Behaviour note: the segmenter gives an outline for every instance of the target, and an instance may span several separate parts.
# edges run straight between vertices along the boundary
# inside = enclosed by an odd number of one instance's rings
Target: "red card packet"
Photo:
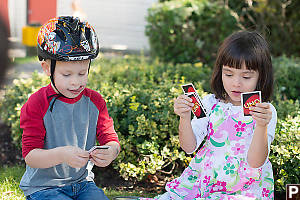
[[[194,105],[192,109],[193,114],[198,118],[206,117],[206,112],[204,108],[203,107],[202,103],[199,103],[201,102],[197,99],[196,94],[195,92],[191,92],[193,93],[188,93],[187,96],[192,99],[192,103],[194,103]]]
[[[253,91],[255,92],[250,92],[242,93],[241,96],[241,102],[243,109],[244,116],[251,116],[249,112],[250,112],[249,108],[256,105],[257,103],[261,103],[261,91]]]

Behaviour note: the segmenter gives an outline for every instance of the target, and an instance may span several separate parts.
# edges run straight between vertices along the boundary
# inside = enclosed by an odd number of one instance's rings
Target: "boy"
[[[105,101],[100,94],[86,87],[91,59],[96,58],[99,51],[98,39],[94,30],[87,22],[81,22],[78,18],[68,17],[53,18],[42,26],[38,34],[38,54],[43,70],[51,78],[51,84],[32,94],[21,110],[20,121],[20,126],[23,130],[22,141],[22,153],[26,163],[26,171],[22,178],[20,185],[27,199],[76,199],[81,200],[108,199],[100,188],[95,185],[91,169],[94,164],[99,167],[106,167],[117,157],[120,149],[118,138],[113,126],[113,120],[109,117]],[[99,149],[88,152],[95,144],[96,138],[101,145],[107,145],[109,149]]]

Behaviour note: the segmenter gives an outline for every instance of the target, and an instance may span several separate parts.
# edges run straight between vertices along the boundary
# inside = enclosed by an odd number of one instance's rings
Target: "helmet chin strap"
[[[54,104],[58,98],[62,97],[69,98],[65,96],[57,89],[57,88],[54,81],[54,73],[56,64],[56,60],[51,59],[50,72],[51,73],[50,76],[51,82],[54,87],[58,93],[59,94],[54,94],[47,97],[49,99],[53,97],[54,97],[54,101],[52,103],[50,107],[50,111],[52,112],[53,110]]]
[[[50,70],[51,74],[50,76],[51,82],[52,84],[58,93],[58,95],[63,97],[67,98],[69,97],[67,97],[60,92],[57,88],[54,81],[54,75],[56,63],[56,60],[52,59],[51,60]]]

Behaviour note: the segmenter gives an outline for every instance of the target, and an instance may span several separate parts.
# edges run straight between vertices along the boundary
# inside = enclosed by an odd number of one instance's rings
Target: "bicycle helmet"
[[[79,18],[75,18],[71,16],[62,16],[55,18],[51,19],[42,26],[39,31],[37,40],[37,44],[38,54],[39,60],[44,60],[48,59],[60,61],[68,61],[83,60],[92,59],[96,58],[99,52],[99,45],[97,36],[95,31],[93,27],[86,22],[81,22]]]

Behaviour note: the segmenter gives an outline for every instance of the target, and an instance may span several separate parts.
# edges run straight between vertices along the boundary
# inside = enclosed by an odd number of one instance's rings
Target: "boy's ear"
[[[41,60],[41,65],[44,72],[47,76],[50,76],[51,74],[50,70],[50,66],[49,62],[43,60],[42,62]]]

